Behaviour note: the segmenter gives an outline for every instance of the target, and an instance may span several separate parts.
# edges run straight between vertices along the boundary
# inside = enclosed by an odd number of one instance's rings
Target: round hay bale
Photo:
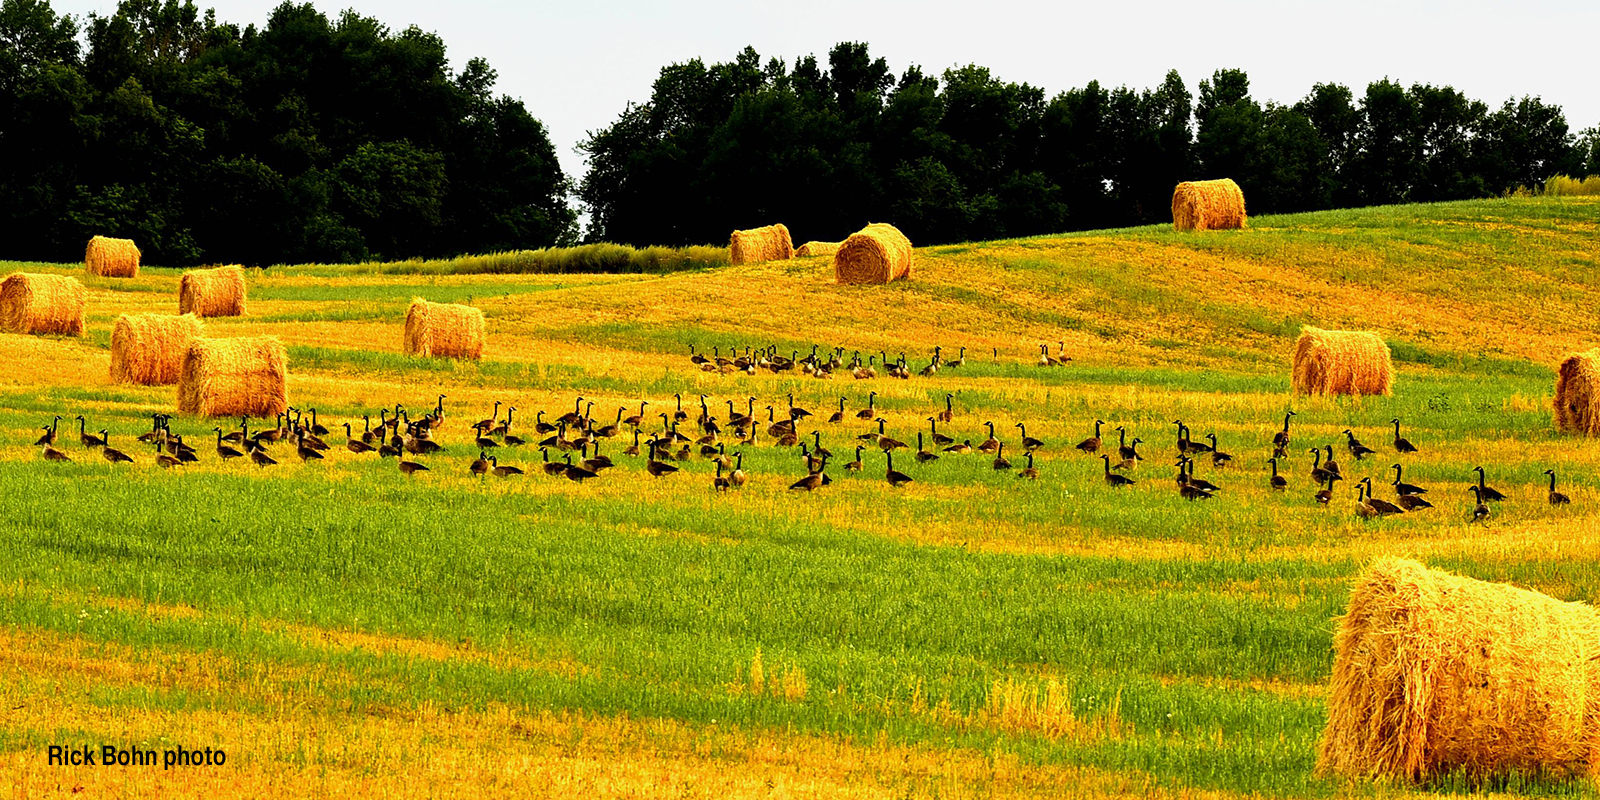
[[[755,229],[733,231],[730,241],[730,262],[734,265],[757,263],[776,260],[786,260],[795,256],[790,232],[784,224],[780,223]]]
[[[1384,340],[1375,333],[1350,331],[1330,331],[1306,326],[1296,343],[1293,355],[1292,383],[1293,391],[1298,394],[1389,395],[1392,389],[1393,373],[1390,351]]]
[[[179,381],[189,344],[203,335],[202,323],[195,315],[123,314],[116,321],[111,340],[111,356],[110,377],[114,382],[143,385],[170,385]]]
[[[839,242],[810,241],[795,249],[795,257],[828,256],[835,255],[843,243]]]
[[[1318,772],[1420,782],[1461,771],[1479,779],[1516,772],[1563,776],[1594,774],[1600,741],[1600,614],[1586,604],[1562,602],[1538,592],[1451,575],[1405,559],[1382,558],[1357,580],[1334,638],[1335,659],[1328,705],[1328,723],[1319,745]]]
[[[415,298],[407,311],[404,339],[404,350],[409,355],[477,360],[481,358],[486,337],[484,316],[480,309],[460,304],[441,304]]]
[[[913,263],[913,249],[909,239],[894,226],[882,223],[872,223],[846,239],[834,255],[834,266],[836,281],[841,284],[881,284],[909,277]]]
[[[1558,430],[1592,437],[1600,435],[1600,408],[1596,408],[1596,393],[1600,388],[1600,349],[1584,353],[1571,355],[1562,362],[1558,370],[1553,403],[1555,422]]]
[[[87,289],[75,278],[57,275],[18,272],[8,275],[0,285],[0,330],[23,334],[60,334],[81,336],[84,329],[83,315],[87,297]]]
[[[218,317],[241,316],[246,315],[246,284],[243,266],[234,265],[207,269],[186,271],[180,279],[179,302],[179,314],[192,313],[200,317]]]
[[[243,415],[270,418],[287,410],[287,354],[281,342],[274,337],[251,337],[247,338],[197,338],[191,341],[185,353],[178,388],[179,412],[211,417]]]
[[[1179,183],[1175,189],[1172,200],[1173,225],[1177,231],[1240,229],[1246,227],[1247,221],[1244,197],[1239,186],[1231,179],[1184,182]]]
[[[107,277],[137,277],[140,264],[140,251],[132,240],[95,236],[89,242],[86,249],[85,266],[88,274]]]

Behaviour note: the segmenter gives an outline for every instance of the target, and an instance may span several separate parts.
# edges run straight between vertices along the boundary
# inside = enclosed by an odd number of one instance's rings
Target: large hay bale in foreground
[[[170,385],[179,381],[189,344],[204,334],[200,320],[192,314],[175,315],[153,314],[122,314],[116,321],[111,340],[111,356],[110,377],[114,382],[144,385]]]
[[[1597,393],[1600,389],[1600,350],[1571,355],[1562,362],[1558,370],[1553,403],[1556,428],[1563,432],[1577,433],[1592,437],[1600,434],[1600,408],[1596,408]]]
[[[89,242],[86,249],[85,266],[88,274],[109,277],[136,277],[140,266],[140,251],[132,240],[95,236]]]
[[[1329,703],[1329,721],[1319,746],[1318,772],[1419,781],[1457,771],[1480,779],[1515,771],[1557,776],[1594,774],[1600,752],[1600,613],[1586,604],[1562,602],[1533,591],[1455,576],[1406,559],[1384,558],[1358,579],[1333,642],[1336,652]]]
[[[445,357],[476,360],[481,358],[486,336],[484,317],[481,309],[459,304],[439,304],[416,298],[407,311],[404,339],[404,349],[407,354],[428,357]]]
[[[242,316],[246,313],[246,285],[243,267],[235,265],[207,269],[186,271],[181,277],[179,295],[179,314],[192,314],[202,317],[217,317]]]
[[[790,232],[784,224],[780,223],[755,229],[733,231],[730,241],[730,263],[736,265],[789,259],[795,256]]]
[[[872,223],[846,239],[834,255],[835,280],[842,284],[880,284],[909,277],[913,264],[913,249],[909,239],[894,226],[882,223]]]
[[[205,416],[246,415],[271,418],[287,409],[287,356],[283,345],[274,337],[227,338],[199,338],[192,340],[185,354],[178,389],[178,404],[180,412]]]
[[[1231,179],[1184,182],[1179,183],[1175,189],[1172,200],[1173,225],[1177,231],[1233,229],[1245,228],[1247,222],[1244,197],[1239,186]]]
[[[1352,331],[1332,331],[1306,326],[1297,341],[1293,355],[1292,388],[1298,394],[1385,395],[1392,391],[1393,372],[1390,351],[1384,340],[1375,333]]]
[[[0,284],[0,330],[24,334],[61,334],[81,336],[84,329],[83,317],[87,296],[87,289],[75,278],[58,275],[16,272],[9,275]]]
[[[794,253],[796,257],[829,256],[836,254],[842,246],[843,242],[810,241],[797,248]]]

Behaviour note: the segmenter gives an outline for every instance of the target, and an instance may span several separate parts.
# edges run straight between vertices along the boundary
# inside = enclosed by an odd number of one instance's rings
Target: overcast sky
[[[970,62],[989,67],[999,79],[1040,86],[1050,95],[1097,79],[1107,86],[1154,87],[1169,68],[1177,68],[1191,89],[1218,68],[1246,69],[1256,100],[1290,103],[1304,96],[1315,82],[1346,83],[1359,95],[1368,82],[1387,76],[1404,83],[1448,84],[1495,107],[1512,96],[1535,95],[1562,107],[1574,132],[1600,124],[1600,91],[1596,91],[1593,32],[1600,29],[1600,0],[1526,0],[1515,2],[1368,0],[1316,3],[1279,0],[1256,2],[1017,2],[1013,0],[892,2],[820,0],[805,4],[677,0],[518,2],[514,0],[314,0],[330,17],[349,6],[398,30],[413,24],[442,36],[454,67],[481,55],[499,72],[498,92],[519,97],[548,128],[569,175],[581,176],[584,162],[573,148],[587,133],[611,123],[629,101],[644,101],[661,66],[700,57],[710,62],[729,60],[747,44],[766,57],[824,56],[838,41],[865,41],[898,74],[912,63],[931,73]],[[220,0],[197,3],[230,23],[262,25],[279,0]],[[52,0],[59,13],[113,12],[115,0]]]

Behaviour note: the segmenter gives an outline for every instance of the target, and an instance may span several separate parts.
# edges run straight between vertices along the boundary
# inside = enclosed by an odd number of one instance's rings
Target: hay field
[[[131,279],[89,277],[85,337],[0,335],[0,764],[22,797],[81,786],[96,793],[253,795],[815,797],[1308,797],[1399,793],[1314,776],[1334,630],[1356,571],[1385,554],[1575,600],[1600,601],[1600,454],[1591,440],[1556,435],[1549,410],[1556,364],[1600,341],[1600,201],[1549,197],[1253,218],[1249,230],[1177,234],[1167,226],[920,249],[911,281],[841,288],[815,259],[662,275],[388,275],[318,266],[251,275],[249,317],[207,319],[207,336],[277,335],[289,348],[289,401],[334,425],[400,402],[419,414],[444,392],[448,417],[432,472],[408,480],[388,462],[333,449],[322,464],[203,463],[163,472],[132,438],[175,404],[173,388],[112,385],[108,377],[110,328],[118,314],[174,310],[179,272],[146,265]],[[841,463],[866,424],[822,422],[842,394],[856,410],[874,389],[890,433],[910,443],[952,392],[957,416],[940,430],[977,444],[989,419],[1010,443],[1018,421],[1043,441],[1037,482],[991,469],[988,455],[894,462],[917,482],[891,492],[880,455],[813,495],[784,489],[805,470],[797,453],[766,443],[745,453],[750,485],[714,495],[708,461],[656,482],[607,443],[619,466],[591,482],[470,477],[467,426],[504,400],[526,421],[567,412],[581,393],[606,423],[620,406],[670,410],[673,394],[778,404],[792,391]],[[968,348],[966,366],[904,381],[705,374],[688,363],[688,348],[776,345],[786,354],[822,343],[924,363],[935,345]],[[1397,370],[1393,397],[1290,398],[1288,354],[1304,325],[1384,332]],[[489,333],[481,363],[403,356],[404,309],[416,297],[482,307]],[[225,748],[228,766],[180,772],[44,767],[46,744],[101,743]],[[1353,512],[1354,481],[1368,475],[1387,490],[1391,417],[1423,452],[1405,458],[1407,481],[1430,487],[1434,510],[1364,523]],[[1206,503],[1183,502],[1172,481],[1176,418],[1237,456],[1234,467],[1199,472],[1225,489]],[[1101,481],[1101,463],[1072,449],[1100,418],[1146,440],[1135,486],[1114,492]],[[1333,444],[1347,474],[1330,508],[1315,504],[1306,447]],[[113,467],[79,447],[67,423],[81,412],[140,462]],[[1297,410],[1286,494],[1268,489],[1270,441],[1288,408]],[[1474,465],[1510,497],[1485,524],[1469,524]],[[74,464],[46,463],[31,443],[55,413]],[[1594,786],[1521,777],[1491,789],[1583,794]],[[1553,467],[1574,505],[1546,505],[1543,470]],[[1341,446],[1348,427],[1381,454],[1357,464]],[[213,422],[172,421],[204,455]],[[1066,368],[1034,367],[1042,342],[1075,358]],[[503,448],[501,462],[534,467],[537,450]],[[81,274],[81,265],[0,265],[12,269]]]

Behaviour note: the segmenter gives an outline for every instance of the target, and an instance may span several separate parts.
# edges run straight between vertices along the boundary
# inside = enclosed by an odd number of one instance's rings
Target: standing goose
[[[1001,444],[995,435],[993,421],[988,421],[984,423],[988,430],[988,438],[982,443],[978,447],[979,452],[988,453],[994,453],[998,451]]]
[[[1373,496],[1371,477],[1363,479],[1361,483],[1365,486],[1368,504],[1380,515],[1402,514],[1404,510],[1399,506],[1382,499],[1377,498]]]
[[[499,465],[496,456],[490,456],[489,459],[492,473],[497,477],[504,478],[516,475],[521,475],[525,474],[523,470],[517,467],[509,465]]]
[[[1111,470],[1110,457],[1107,453],[1100,456],[1103,462],[1103,479],[1109,485],[1115,488],[1119,488],[1134,485],[1136,481],[1126,476],[1114,473]],[[1030,468],[1031,466],[1031,452],[1030,455]]]
[[[859,472],[862,468],[862,458],[863,446],[857,446],[855,450],[855,459],[851,462],[847,463],[844,468],[849,471],[854,471]]]
[[[1321,465],[1324,470],[1334,475],[1336,480],[1343,480],[1342,471],[1338,463],[1334,459],[1332,445],[1325,445],[1326,456]]]
[[[1189,473],[1189,469],[1192,465],[1192,459],[1185,457],[1180,460],[1179,465],[1180,472],[1178,481],[1180,490],[1180,496],[1189,501],[1213,499],[1215,487],[1207,481],[1193,478]]]
[[[225,462],[244,455],[238,450],[228,445],[224,442],[222,429],[219,427],[213,427],[217,435],[216,451],[217,455]]]
[[[351,423],[347,422],[343,424],[347,432],[347,438],[346,449],[353,453],[360,454],[370,452],[374,449],[369,444],[353,436]],[[220,438],[220,429],[218,429],[219,435]]]
[[[1102,443],[1101,436],[1101,429],[1104,424],[1102,420],[1096,419],[1094,423],[1094,435],[1078,443],[1075,447],[1082,452],[1089,454],[1093,454],[1098,453]]]
[[[640,438],[641,434],[639,429],[636,426],[633,430],[633,443],[623,451],[625,455],[636,456],[640,454]]]
[[[418,462],[406,460],[402,458],[398,463],[399,470],[407,476],[411,476],[418,472],[430,471],[428,467]]]
[[[1390,467],[1395,470],[1395,477],[1391,484],[1398,495],[1403,496],[1427,494],[1427,489],[1411,484],[1402,481],[1403,473],[1403,468],[1401,464],[1396,463]]]
[[[886,452],[890,451],[897,448],[904,448],[908,446],[904,443],[887,435],[885,432],[886,419],[880,418],[876,420],[879,426],[877,441],[879,448]]]
[[[1025,455],[1027,462],[1027,466],[1017,474],[1019,478],[1025,478],[1031,480],[1036,480],[1040,474],[1034,465],[1034,454],[1028,451]]]
[[[1347,448],[1358,462],[1366,456],[1376,452],[1359,441],[1355,438],[1353,432],[1349,429],[1342,431],[1347,437]]]
[[[725,491],[731,488],[731,481],[723,476],[723,465],[718,462],[713,485],[714,491]]]
[[[1180,460],[1180,481],[1208,493],[1213,493],[1219,491],[1220,487],[1204,479],[1193,477],[1193,459],[1185,457]]]
[[[1405,511],[1410,512],[1433,507],[1431,503],[1418,495],[1398,495],[1397,502]]]
[[[1292,410],[1287,412],[1284,418],[1283,429],[1274,434],[1272,442],[1275,447],[1281,449],[1287,447],[1291,438],[1289,430],[1291,418],[1297,414]]]
[[[469,464],[469,473],[480,478],[488,472],[491,466],[490,461],[483,450],[480,450],[479,456]]]
[[[747,474],[742,470],[742,461],[743,451],[735,453],[735,462],[733,470],[730,476],[730,482],[735,488],[744,486],[748,478]]]
[[[945,447],[942,451],[962,455],[970,454],[975,450],[971,444],[969,439],[962,442]]]
[[[1011,469],[1012,465],[1010,461],[1003,456],[1003,443],[999,443],[996,450],[996,456],[993,462],[993,469],[999,471],[1007,470]]]
[[[86,432],[86,421],[85,417],[78,414],[75,418],[80,424],[80,442],[86,448],[91,449],[105,446],[105,440],[98,436]]]
[[[935,447],[953,444],[955,440],[951,437],[937,431],[937,417],[930,417],[926,419],[930,422],[930,438]]]
[[[1061,362],[1048,354],[1048,344],[1040,344],[1041,354],[1037,362],[1039,366],[1048,367],[1060,366]]]
[[[249,456],[252,462],[260,468],[276,465],[278,462],[269,455],[264,448],[259,446],[254,449],[249,449]],[[157,444],[160,445],[159,439]]]
[[[966,348],[963,346],[959,348],[959,353],[957,359],[946,362],[946,366],[953,368],[958,368],[964,365],[965,361],[965,356],[964,356]]]
[[[937,415],[940,421],[947,422],[952,422],[954,417],[953,408],[953,394],[946,393],[946,409]]]
[[[798,419],[812,416],[810,411],[795,405],[793,392],[787,395],[789,406],[788,412],[791,420],[798,420]]]
[[[1552,505],[1566,505],[1571,503],[1570,498],[1566,495],[1556,490],[1556,474],[1554,470],[1545,470],[1544,473],[1550,476],[1550,486],[1548,496],[1548,502]]]
[[[541,466],[544,473],[548,476],[555,477],[559,477],[563,475],[565,470],[565,464],[561,462],[552,462],[549,458],[549,452],[547,447],[540,447],[540,451],[542,458]]]
[[[112,450],[112,446],[110,446],[110,434],[101,429],[101,455],[113,464],[133,464],[133,459],[129,458],[127,454],[119,450]],[[1554,476],[1550,485],[1554,491]]]
[[[678,467],[656,460],[655,455],[655,447],[648,448],[649,456],[647,457],[646,470],[651,476],[659,478],[679,471]]]
[[[1320,504],[1325,506],[1330,503],[1333,495],[1331,478],[1323,482],[1323,487],[1314,495],[1314,499]]]
[[[1113,469],[1122,470],[1126,470],[1133,469],[1142,458],[1137,451],[1137,446],[1142,443],[1142,439],[1135,437],[1126,449],[1132,456],[1123,459],[1118,463],[1113,465]],[[1123,448],[1119,448],[1119,453]]]
[[[479,421],[471,427],[474,429],[482,429],[487,430],[492,428],[497,424],[499,409],[503,402],[495,401],[493,410],[490,418]],[[380,417],[384,413],[380,410]]]
[[[1210,449],[1212,456],[1213,466],[1219,468],[1224,467],[1233,461],[1233,455],[1218,450],[1217,438],[1214,433],[1208,433],[1206,437],[1210,443]]]
[[[310,445],[303,430],[297,440],[296,453],[303,463],[309,462],[311,460],[321,460],[325,458],[318,450]]]
[[[625,424],[635,428],[641,426],[646,413],[648,402],[641,400],[639,413],[625,418],[621,421]],[[731,400],[730,402],[730,411],[731,409]]]
[[[545,422],[543,418],[545,411],[541,410],[536,413],[536,422],[534,428],[535,432],[542,435],[552,433],[557,430],[557,426],[553,424]]]
[[[1268,460],[1271,465],[1272,472],[1269,484],[1273,490],[1282,491],[1287,488],[1287,480],[1278,472],[1278,459],[1274,457]]]
[[[876,418],[875,402],[876,392],[874,391],[869,393],[869,399],[868,406],[856,413],[856,418],[864,420],[872,420]]]
[[[1478,485],[1472,485],[1468,487],[1468,491],[1473,493],[1475,497],[1475,506],[1471,522],[1475,523],[1485,520],[1490,516],[1491,512],[1489,507],[1485,502],[1481,489]]]
[[[1356,502],[1356,513],[1363,519],[1372,519],[1380,514],[1373,505],[1367,501],[1365,493],[1366,487],[1366,482],[1357,482],[1358,496]]]
[[[1130,446],[1126,441],[1126,432],[1124,427],[1118,425],[1117,430],[1119,434],[1119,455],[1123,462],[1142,460],[1136,450],[1136,446]]]
[[[892,487],[899,487],[911,483],[912,479],[903,473],[896,471],[893,466],[892,457],[892,451],[885,451],[885,455],[887,460],[886,480]]]
[[[1398,418],[1395,418],[1390,421],[1395,427],[1393,445],[1398,452],[1409,453],[1413,453],[1418,452],[1417,448],[1408,440],[1402,437],[1400,433],[1400,422]]]
[[[165,469],[181,466],[182,462],[176,457],[164,451],[165,440],[158,439],[155,443],[157,452],[156,461],[158,465]]]
[[[41,453],[44,458],[50,461],[71,462],[72,460],[66,453],[48,444],[43,444]],[[161,440],[157,440],[158,445]]]
[[[935,453],[928,451],[924,446],[923,434],[919,431],[918,436],[918,449],[915,455],[916,460],[920,463],[926,463],[938,460],[940,456]]]
[[[1043,447],[1045,443],[1042,440],[1028,436],[1026,430],[1024,423],[1018,422],[1014,426],[1019,428],[1023,446],[1026,451],[1032,451]]]
[[[830,423],[838,423],[843,421],[846,415],[845,407],[847,398],[842,396],[839,399],[839,407],[837,411],[832,413],[827,421]],[[733,420],[730,417],[730,422]]]
[[[563,473],[566,478],[574,482],[580,483],[585,480],[596,477],[599,474],[582,466],[573,464],[571,453],[564,455]]]
[[[1478,475],[1479,479],[1477,486],[1478,492],[1478,497],[1480,501],[1502,501],[1506,498],[1502,493],[1485,485],[1485,470],[1480,466],[1474,468]]]
[[[807,476],[796,481],[788,487],[791,490],[803,490],[808,492],[812,492],[821,487],[827,485],[832,482],[824,472],[816,472],[807,475]]]
[[[329,435],[330,431],[325,427],[318,423],[317,411],[314,407],[309,409],[312,419],[310,430],[313,435],[321,437]]]
[[[56,443],[57,437],[57,427],[61,417],[57,415],[52,423],[41,428],[46,432],[33,444],[36,446],[43,447],[52,446]]]

